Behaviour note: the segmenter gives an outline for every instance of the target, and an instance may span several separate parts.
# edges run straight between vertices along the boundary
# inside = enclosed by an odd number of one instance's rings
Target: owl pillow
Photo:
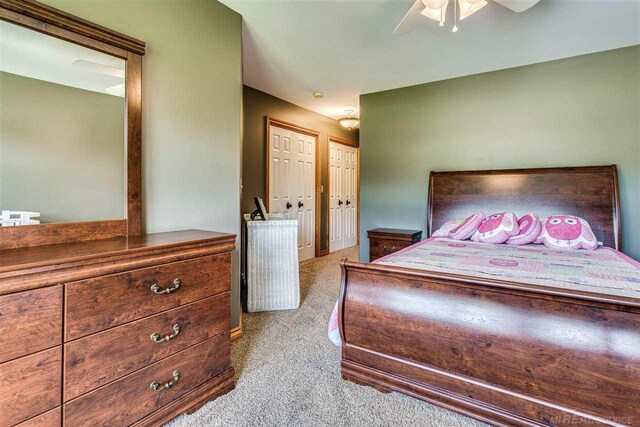
[[[454,228],[449,232],[448,237],[455,240],[463,240],[467,239],[472,236],[482,222],[486,218],[483,212],[479,212],[473,214],[464,220],[461,224]]]
[[[509,245],[524,245],[532,243],[538,238],[542,230],[542,223],[539,218],[535,213],[529,213],[518,219],[519,231],[517,234],[508,238],[505,243]]]
[[[479,226],[471,240],[477,242],[497,244],[503,243],[509,239],[510,237],[518,234],[519,230],[518,220],[516,214],[509,212],[492,215],[486,218]]]
[[[590,226],[586,220],[575,216],[563,215],[552,215],[547,218],[542,227],[542,231],[535,243],[542,243],[547,247],[553,249],[568,249],[575,250],[580,249],[595,250],[598,246],[598,242]]]
[[[446,222],[437,230],[432,234],[432,237],[448,237],[450,231],[458,226],[464,222],[465,218],[455,218],[457,219],[450,220]]]

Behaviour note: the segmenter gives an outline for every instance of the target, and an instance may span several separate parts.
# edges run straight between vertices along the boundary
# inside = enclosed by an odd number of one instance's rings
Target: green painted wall
[[[328,184],[327,143],[329,135],[343,138],[354,141],[359,141],[358,130],[349,131],[344,128],[334,119],[311,111],[245,85],[243,99],[243,176],[242,213],[249,213],[255,210],[253,197],[265,198],[266,190],[266,117],[287,121],[296,125],[321,132],[320,137],[322,164],[322,184],[326,190]],[[326,238],[327,224],[327,192],[322,194],[321,219],[321,249],[326,249],[328,243]]]
[[[147,53],[143,61],[143,203],[145,231],[156,232],[195,228],[240,234],[240,195],[242,71],[241,16],[219,2],[210,0],[44,0],[49,5],[147,42]],[[234,255],[232,325],[238,325],[239,309],[239,254],[237,250]]]
[[[412,228],[426,230],[428,176],[430,171],[618,164],[620,181],[622,213],[623,251],[640,260],[640,106],[640,46],[626,48],[550,62],[365,95],[361,97],[361,235],[366,236],[366,230],[377,227]],[[360,250],[362,259],[368,259],[368,243],[365,239]]]
[[[41,222],[72,222],[123,218],[125,214],[124,119],[124,98],[99,93],[6,73],[0,71],[0,210],[24,210],[41,212]]]

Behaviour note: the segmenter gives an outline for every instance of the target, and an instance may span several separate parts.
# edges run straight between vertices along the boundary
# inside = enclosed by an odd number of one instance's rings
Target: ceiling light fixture
[[[338,122],[345,128],[350,131],[354,128],[358,127],[360,121],[358,117],[352,116],[352,114],[356,111],[354,110],[344,110],[347,114],[347,116],[339,119]]]
[[[420,13],[424,16],[436,21],[439,21],[439,26],[443,28],[446,18],[447,8],[449,4],[449,1],[453,1],[454,5],[454,25],[452,29],[454,33],[458,31],[457,21],[461,21],[482,9],[484,7],[488,4],[485,0],[421,0],[424,8]],[[537,1],[533,1],[535,4]]]
[[[316,98],[321,98],[325,95],[322,92],[318,91],[317,91],[313,93],[313,97]]]
[[[458,32],[457,20],[463,20],[483,8],[488,4],[488,0],[416,0],[392,33],[395,35],[404,35],[412,32],[421,20],[421,15],[439,22],[439,26],[443,28],[446,17],[447,9],[449,2],[453,1],[454,5],[454,19],[452,31]],[[492,0],[492,2],[505,7],[516,13],[520,13],[529,9],[542,0]]]

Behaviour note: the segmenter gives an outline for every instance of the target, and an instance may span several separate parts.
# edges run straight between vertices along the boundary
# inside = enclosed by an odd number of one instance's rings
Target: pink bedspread
[[[634,298],[640,298],[640,263],[615,250],[603,247],[594,251],[580,250],[551,250],[542,245],[513,246],[478,243],[467,241],[457,241],[446,238],[432,238],[375,261],[381,264],[407,268],[457,274],[468,276],[501,280]]]
[[[430,238],[374,262],[385,265],[500,280],[573,290],[635,298],[640,299],[640,263],[615,250],[603,247],[594,251],[578,250],[552,250],[540,245],[510,246],[451,240],[447,238]],[[339,336],[337,332],[337,312],[335,308],[330,322],[329,333],[330,340],[339,345]]]

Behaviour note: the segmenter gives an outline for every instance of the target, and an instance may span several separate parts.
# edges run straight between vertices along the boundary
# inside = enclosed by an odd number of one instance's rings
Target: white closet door
[[[329,154],[329,164],[330,168],[329,173],[329,224],[330,228],[329,233],[329,251],[333,252],[344,247],[344,187],[344,145],[330,141]]]
[[[330,141],[329,152],[329,246],[330,252],[357,245],[358,229],[358,148]]]
[[[345,201],[344,208],[344,248],[355,246],[357,244],[358,198],[358,149],[353,147],[344,146],[344,167],[344,197]]]
[[[269,213],[281,213],[287,216],[293,204],[293,185],[294,181],[292,165],[296,156],[291,152],[295,138],[295,134],[287,130],[272,126],[270,128],[270,173],[269,180]],[[293,217],[289,216],[287,217],[293,219]]]
[[[298,248],[300,261],[315,257],[315,137],[298,133],[274,126],[270,126],[269,213],[283,213],[287,219],[298,219]]]
[[[296,147],[297,151],[296,162],[296,174],[294,187],[296,190],[294,207],[298,221],[298,238],[299,260],[302,261],[308,259],[314,258],[315,254],[315,141],[315,137],[302,134],[296,134]]]

